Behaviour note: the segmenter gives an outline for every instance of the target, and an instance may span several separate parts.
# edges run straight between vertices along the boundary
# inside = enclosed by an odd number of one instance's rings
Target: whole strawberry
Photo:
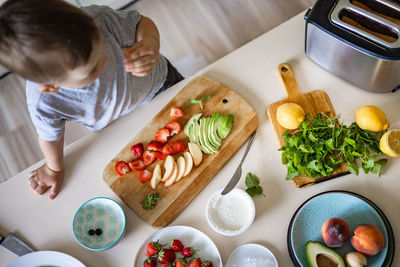
[[[205,260],[207,261],[202,262],[201,267],[213,267],[213,265],[211,261]]]
[[[175,267],[170,263],[166,263],[168,264],[163,264],[162,267]]]
[[[158,253],[161,249],[161,245],[157,242],[151,242],[147,245],[146,254],[149,258],[150,257]]]
[[[171,249],[176,252],[180,252],[182,251],[184,247],[181,241],[176,239],[172,241],[171,244]]]
[[[189,263],[188,267],[201,267],[201,263],[202,265],[200,258],[193,258]]]
[[[181,252],[181,255],[185,257],[192,257],[194,255],[195,251],[194,249],[190,247],[188,247],[184,248]]]
[[[176,259],[175,263],[175,267],[187,267],[188,265],[185,259],[183,258],[180,258]]]
[[[144,262],[143,267],[156,267],[156,259],[151,257],[148,257]]]
[[[174,252],[170,249],[161,249],[159,253],[158,254],[158,260],[161,264],[170,263],[174,262],[176,257]]]

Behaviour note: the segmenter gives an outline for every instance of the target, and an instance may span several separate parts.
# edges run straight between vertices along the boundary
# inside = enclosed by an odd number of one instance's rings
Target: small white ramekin
[[[253,200],[251,197],[246,191],[239,188],[234,188],[233,190],[226,195],[227,196],[230,194],[239,194],[242,198],[248,202],[248,208],[250,212],[250,217],[247,224],[243,225],[240,229],[236,230],[235,231],[226,229],[222,229],[222,227],[218,226],[210,214],[210,209],[214,208],[211,206],[213,198],[215,197],[219,197],[216,195],[220,195],[223,189],[221,189],[212,194],[210,198],[208,200],[205,210],[205,215],[208,223],[211,227],[214,230],[218,233],[222,235],[229,236],[235,236],[240,234],[244,232],[250,227],[254,220],[255,216],[255,205]]]

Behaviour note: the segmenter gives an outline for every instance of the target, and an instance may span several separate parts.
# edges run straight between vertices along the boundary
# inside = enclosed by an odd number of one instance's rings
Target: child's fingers
[[[28,181],[30,185],[33,190],[36,190],[37,186],[38,188],[38,183],[36,181],[34,175],[32,178],[31,176],[28,180]]]
[[[45,184],[41,183],[40,182],[38,186],[35,190],[35,192],[36,192],[41,195],[48,189],[48,186]]]
[[[59,192],[61,187],[61,183],[56,183],[54,184],[53,184],[50,190],[50,194],[49,198],[52,200],[53,199],[57,196]]]
[[[125,66],[125,70],[128,71],[132,71],[137,72],[146,71],[146,70],[154,68],[155,64],[155,61],[152,61],[148,63],[143,65],[132,65],[128,64]]]
[[[129,67],[130,68],[137,68],[150,64],[156,64],[157,60],[158,59],[153,56],[149,55],[145,55],[147,56],[144,56],[135,60],[131,60],[127,62],[125,62],[125,66]]]

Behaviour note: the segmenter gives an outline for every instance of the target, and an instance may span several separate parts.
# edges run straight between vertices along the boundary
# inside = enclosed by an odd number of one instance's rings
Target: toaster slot
[[[346,8],[347,9],[342,9],[339,13],[339,19],[344,22],[355,27],[363,32],[368,33],[385,41],[389,43],[392,43],[398,40],[398,34],[393,28],[386,25],[378,21],[371,18],[358,13],[350,9]]]
[[[363,9],[395,23],[400,25],[400,1],[394,2],[395,1],[390,1],[368,0],[350,0],[350,3],[355,6],[359,7]]]

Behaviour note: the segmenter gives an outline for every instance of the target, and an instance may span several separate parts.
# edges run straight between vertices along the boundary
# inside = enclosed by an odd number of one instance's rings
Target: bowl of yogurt
[[[207,220],[210,226],[219,234],[229,236],[239,235],[247,230],[253,222],[255,217],[255,207],[253,199],[249,196],[247,192],[239,188],[234,188],[232,191],[225,195],[221,195],[222,189],[215,192],[208,200],[205,211]]]

